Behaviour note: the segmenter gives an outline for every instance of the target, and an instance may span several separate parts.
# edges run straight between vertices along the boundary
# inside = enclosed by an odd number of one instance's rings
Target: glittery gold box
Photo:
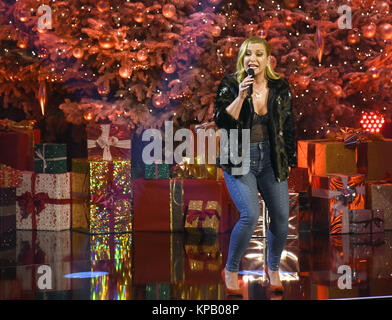
[[[132,195],[131,164],[130,160],[117,160],[113,161],[78,159],[72,159],[72,166],[72,229],[75,229],[93,234],[131,232],[132,230]]]
[[[208,201],[204,203],[202,200],[190,200],[189,203],[185,223],[185,227],[186,231],[192,233],[199,232],[216,234],[219,230],[219,221],[221,214],[221,208],[220,204],[216,201]]]

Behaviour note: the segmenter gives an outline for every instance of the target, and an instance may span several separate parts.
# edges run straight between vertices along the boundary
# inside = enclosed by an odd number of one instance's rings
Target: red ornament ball
[[[294,20],[291,15],[287,15],[284,19],[284,22],[285,26],[289,27],[290,26],[294,23]]]
[[[155,108],[162,108],[166,106],[169,102],[168,98],[161,92],[158,93],[153,95],[152,102]]]
[[[163,66],[163,69],[165,73],[170,74],[174,73],[176,69],[176,66],[173,64],[169,63],[165,63]]]
[[[216,25],[212,27],[211,30],[211,35],[214,37],[219,37],[221,33],[221,27],[217,25]]]
[[[373,22],[362,27],[362,29],[361,29],[364,36],[364,37],[369,38],[373,38],[376,32],[377,27],[376,26]]]
[[[120,77],[125,78],[127,78],[131,76],[132,74],[132,69],[128,66],[121,66],[119,70],[119,73]]]
[[[267,37],[267,31],[264,29],[259,29],[256,33],[257,36],[264,39]]]
[[[380,26],[379,27],[380,32],[382,40],[391,40],[392,38],[392,25],[388,23],[385,23]]]
[[[142,23],[143,22],[145,18],[144,13],[143,11],[137,11],[134,15],[134,17],[133,17],[135,21],[135,22],[140,23]]]
[[[138,61],[143,62],[147,60],[148,58],[148,53],[144,50],[142,49],[137,52],[137,57]]]
[[[82,49],[78,47],[77,47],[73,49],[73,53],[72,51],[74,57],[78,59],[83,57],[84,53],[83,49]]]
[[[173,18],[176,13],[176,7],[172,4],[165,4],[162,9],[162,14],[167,18]]]
[[[83,117],[86,121],[90,121],[94,118],[94,114],[92,110],[88,110],[84,112]]]
[[[104,33],[99,39],[99,44],[102,49],[110,49],[114,47],[115,41],[111,34],[107,33]]]
[[[332,91],[334,95],[338,97],[342,96],[343,92],[343,90],[340,85],[333,85],[332,87]]]
[[[359,42],[360,40],[360,38],[358,34],[354,32],[350,32],[347,37],[347,41],[351,44],[355,44]]]
[[[373,79],[377,79],[378,78],[380,73],[378,69],[374,66],[368,69],[369,76],[370,75]]]
[[[301,56],[298,63],[299,67],[304,68],[308,67],[309,65],[309,60],[307,56]]]
[[[103,13],[109,10],[110,7],[108,2],[104,0],[102,0],[97,3],[97,8],[99,12]]]
[[[291,9],[296,7],[298,4],[298,0],[284,0],[284,2],[285,6]]]

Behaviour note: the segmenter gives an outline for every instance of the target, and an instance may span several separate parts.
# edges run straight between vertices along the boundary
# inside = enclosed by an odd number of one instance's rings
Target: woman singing
[[[240,218],[233,229],[230,238],[228,258],[225,268],[222,272],[228,294],[241,295],[242,291],[238,279],[238,274],[241,258],[247,248],[258,221],[260,210],[258,191],[266,203],[270,218],[270,223],[267,235],[267,253],[266,272],[269,282],[271,291],[282,293],[284,289],[279,276],[279,269],[281,254],[285,245],[288,232],[289,200],[287,180],[291,167],[296,167],[297,162],[294,121],[291,103],[291,96],[288,82],[273,71],[270,59],[271,49],[266,40],[258,37],[251,37],[243,42],[240,48],[235,73],[224,77],[218,88],[215,102],[214,119],[217,126],[221,129],[225,129],[230,137],[230,129],[238,129],[244,133],[244,129],[249,129],[250,139],[248,162],[248,172],[241,175],[233,174],[233,169],[239,165],[229,160],[224,163],[218,157],[217,165],[223,169],[225,181],[230,194],[240,214]],[[238,134],[238,150],[242,149],[243,134]],[[228,155],[232,151],[228,142],[220,150],[228,150]],[[254,72],[254,78],[249,74],[251,68]],[[252,93],[248,89],[252,85]]]

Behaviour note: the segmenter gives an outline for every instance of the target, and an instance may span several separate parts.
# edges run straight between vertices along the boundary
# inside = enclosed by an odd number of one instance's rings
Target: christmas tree
[[[86,0],[54,1],[44,0],[0,0],[0,92],[2,109],[22,108],[27,119],[43,119],[53,109],[62,110],[67,121],[74,124],[108,121],[116,123],[126,123],[139,132],[146,128],[161,128],[165,120],[173,120],[177,128],[212,120],[216,88],[224,74],[233,72],[239,46],[246,37],[257,35],[267,39],[271,45],[276,71],[289,80],[291,86],[298,138],[323,137],[337,126],[358,127],[362,112],[372,111],[382,113],[386,119],[390,118],[392,107],[392,18],[390,1],[353,0],[349,1],[300,1],[296,0],[270,1],[170,0],[166,1]],[[342,18],[346,18],[345,23],[349,28],[341,28]],[[340,11],[345,4],[350,10]]]

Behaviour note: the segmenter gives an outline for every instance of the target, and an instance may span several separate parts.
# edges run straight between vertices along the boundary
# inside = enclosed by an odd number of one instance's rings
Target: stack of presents
[[[330,134],[328,139],[298,141],[298,170],[306,170],[308,175],[310,202],[309,210],[299,218],[308,221],[312,237],[305,236],[299,243],[303,257],[300,261],[302,271],[310,271],[317,287],[314,298],[337,296],[346,290],[337,289],[332,293],[333,289],[329,284],[334,283],[337,287],[337,281],[343,272],[338,268],[345,265],[351,268],[353,277],[352,282],[354,290],[350,291],[355,296],[355,290],[359,290],[361,284],[367,284],[369,270],[376,272],[372,277],[377,278],[389,268],[383,257],[387,247],[384,231],[392,230],[392,139],[385,138],[379,134],[370,134],[359,129],[341,128],[339,132]],[[317,265],[317,261],[328,261],[328,265]],[[324,270],[330,270],[327,275]],[[315,233],[320,236],[314,238]],[[324,258],[328,254],[328,259]]]
[[[157,283],[178,285],[175,295],[179,297],[215,296],[224,294],[220,284],[220,272],[226,259],[228,240],[223,241],[216,235],[229,233],[239,216],[226,188],[222,171],[214,165],[202,164],[200,158],[195,157],[194,163],[185,157],[181,163],[171,165],[157,160],[145,165],[144,176],[135,178],[131,176],[132,131],[128,126],[111,124],[89,124],[86,128],[88,158],[69,158],[66,144],[41,142],[40,131],[34,127],[34,121],[15,122],[2,119],[0,129],[0,150],[8,150],[0,154],[0,232],[2,257],[9,257],[0,262],[0,266],[19,265],[13,274],[0,274],[2,283],[10,283],[2,298],[6,298],[18,291],[17,297],[40,297],[44,293],[37,286],[41,264],[49,265],[54,275],[51,287],[45,294],[55,293],[67,298],[82,288],[81,282],[64,276],[87,268],[77,262],[89,260],[88,271],[117,271],[104,276],[88,279],[92,299],[130,299],[136,293],[131,290],[132,286],[142,285],[146,295],[153,296],[159,289],[149,290]],[[119,275],[118,280],[113,274]]]
[[[21,290],[27,294],[37,294],[35,284],[38,270],[33,270],[38,264],[50,264],[55,275],[52,288],[56,292],[75,291],[75,281],[62,275],[75,273],[77,260],[89,259],[91,271],[110,270],[122,270],[118,279],[106,276],[90,279],[91,295],[98,299],[130,298],[134,295],[145,295],[151,298],[199,298],[218,297],[224,293],[220,281],[220,273],[226,260],[229,233],[240,216],[228,193],[221,170],[212,164],[205,164],[197,155],[197,126],[190,127],[193,133],[194,161],[184,157],[182,162],[170,165],[159,160],[145,165],[143,177],[131,177],[132,130],[125,125],[107,124],[91,124],[87,126],[87,159],[68,159],[66,144],[42,143],[40,137],[40,131],[34,128],[34,121],[15,122],[2,119],[0,126],[0,248],[3,257],[8,256],[0,265],[15,260],[18,266],[16,274],[1,274],[1,280],[10,280],[10,288],[15,291],[15,279],[21,280]],[[392,158],[392,140],[369,136],[353,141],[351,133],[341,139],[337,136],[333,139],[298,141],[298,168],[293,168],[288,180],[290,191],[290,207],[289,238],[297,238],[300,231],[324,231],[329,235],[353,234],[360,235],[365,246],[385,230],[392,230],[392,181],[390,177]],[[260,224],[255,233],[255,239],[264,238],[268,214],[263,200],[260,196],[261,211]],[[310,206],[305,210],[300,210],[303,200],[309,198]],[[108,287],[117,287],[120,296],[113,297]],[[87,234],[88,238],[72,235],[71,230]],[[130,292],[131,283],[142,291]],[[348,136],[351,144],[345,144]]]

